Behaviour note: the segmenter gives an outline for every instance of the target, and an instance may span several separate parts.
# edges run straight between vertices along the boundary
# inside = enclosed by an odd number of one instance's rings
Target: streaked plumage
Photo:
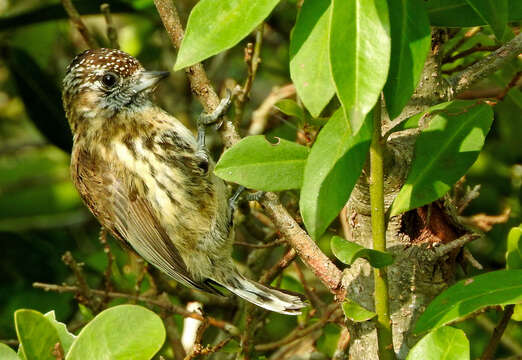
[[[71,165],[71,174],[75,185],[85,203],[103,226],[125,245],[133,249],[149,262],[173,278],[186,285],[210,292],[218,292],[211,284],[217,283],[249,301],[270,310],[290,314],[305,306],[299,297],[263,286],[245,278],[237,272],[230,256],[232,249],[232,215],[228,205],[228,193],[224,183],[212,173],[213,164],[198,152],[198,145],[192,133],[177,120],[152,103],[150,96],[156,84],[164,74],[156,72],[146,72],[137,60],[122,51],[109,49],[87,50],[75,58],[68,68],[64,81],[63,102],[74,137],[74,142]]]

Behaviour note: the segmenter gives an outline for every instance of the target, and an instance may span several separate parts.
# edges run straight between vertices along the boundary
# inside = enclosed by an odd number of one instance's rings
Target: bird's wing
[[[215,292],[210,286],[205,283],[197,282],[190,277],[185,264],[178,251],[161,225],[148,200],[133,186],[128,184],[134,181],[126,181],[118,177],[106,161],[85,151],[79,150],[74,152],[71,167],[73,181],[86,204],[104,227],[127,246],[130,244],[132,248],[149,262],[173,278],[187,285],[206,291]]]

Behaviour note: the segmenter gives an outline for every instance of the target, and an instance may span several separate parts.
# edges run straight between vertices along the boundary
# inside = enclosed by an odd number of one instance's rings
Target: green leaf
[[[160,350],[165,340],[166,334],[162,321],[159,316],[144,307],[133,305],[120,305],[105,310],[96,316],[94,320],[87,324],[80,333],[66,356],[66,360],[103,359],[122,360],[130,359],[137,360],[149,360]]]
[[[330,119],[320,132],[313,146],[305,166],[303,182],[300,200],[300,211],[309,234],[315,239],[319,239],[332,221],[339,213],[346,203],[359,176],[365,163],[371,138],[372,126],[371,119],[365,122],[359,133],[353,136],[348,122],[344,116],[343,112],[340,108]]]
[[[327,323],[322,329],[323,332],[319,338],[316,343],[317,350],[325,354],[330,358],[332,358],[335,352],[339,338],[341,333],[341,329],[339,325],[332,323]]]
[[[519,304],[515,305],[513,314],[511,318],[513,320],[518,321],[522,321],[522,304]]]
[[[390,59],[390,30],[386,0],[333,0],[330,21],[330,32],[329,47],[331,71],[337,94],[342,105],[345,116],[349,120],[353,135],[357,134],[363,123],[366,116],[374,106],[386,81]]]
[[[388,0],[390,13],[391,41],[391,57],[388,78],[384,88],[386,106],[391,119],[396,118],[400,113],[409,100],[418,84],[431,44],[431,31],[428,17],[422,0]]]
[[[470,360],[470,344],[463,330],[445,326],[431,332],[423,337],[410,351],[406,359],[407,360],[416,360],[420,359],[427,360]]]
[[[489,25],[490,25],[498,41],[502,41],[503,40],[507,30],[508,16],[508,0],[466,0],[469,6]]]
[[[427,0],[426,5],[431,25],[445,27],[468,27],[486,25],[489,24],[475,12],[472,7],[470,7],[466,0]],[[518,21],[522,19],[522,2],[519,0],[508,0],[508,22]]]
[[[318,117],[335,93],[333,82],[329,67],[328,40],[328,32],[331,0],[315,0],[304,2],[297,18],[296,23],[291,35],[290,48],[290,75],[298,95],[313,117]]]
[[[63,109],[60,90],[55,83],[24,50],[14,48],[10,48],[6,57],[6,62],[18,89],[18,93],[22,99],[27,113],[40,132],[52,143],[68,153],[72,148],[72,136]]]
[[[513,227],[510,231],[508,235],[506,257],[506,269],[522,269],[522,224],[517,227]]]
[[[288,99],[285,99],[278,101],[274,106],[286,115],[298,118],[298,119],[303,120],[305,119],[305,114],[303,109],[293,100]]]
[[[0,343],[0,359],[5,360],[20,360],[20,359],[14,350],[12,349],[8,346],[2,343]]]
[[[344,313],[347,318],[354,322],[362,322],[367,321],[375,317],[377,314],[373,312],[366,309],[357,303],[349,299],[348,299],[342,303],[342,308]]]
[[[419,121],[424,117],[428,117],[432,115],[432,114],[436,114],[438,110],[442,110],[449,106],[451,106],[452,102],[445,102],[433,106],[426,110],[418,113],[412,116],[405,121],[402,122],[395,126],[391,131],[392,132],[402,131],[408,129],[417,128],[419,125]]]
[[[270,142],[262,135],[246,137],[223,153],[214,170],[215,174],[226,181],[234,182],[249,188],[268,191],[277,191],[300,188],[303,180],[303,171],[306,159],[308,157],[309,149],[296,143],[281,139],[275,144]]]
[[[185,35],[180,48],[174,70],[178,70],[206,59],[235,45],[246,36],[270,14],[274,7],[278,4],[279,0],[229,0],[225,1],[201,0],[195,5],[190,14],[188,21]]]
[[[372,267],[379,268],[387,266],[393,263],[393,256],[388,253],[366,248],[356,243],[347,240],[338,236],[333,236],[331,240],[331,248],[334,255],[342,262],[350,266],[357,258],[363,258],[367,260]]]
[[[454,321],[461,319],[467,315],[488,306],[499,305],[517,304],[522,302],[522,270],[502,270],[490,272],[460,281],[440,294],[432,301],[416,323],[415,332],[418,333],[437,328]]]
[[[64,353],[67,353],[70,348],[76,337],[76,336],[68,331],[65,324],[56,320],[55,314],[54,310],[47,313],[43,316],[48,319],[57,331]]]
[[[461,178],[476,160],[489,130],[493,119],[493,110],[486,104],[473,101],[455,101],[446,104],[444,108],[431,113],[432,117],[428,128],[423,130],[416,142],[413,161],[405,184],[394,201],[391,208],[391,216],[393,216],[430,203],[446,194],[457,180]]]
[[[53,324],[38,311],[25,309],[21,309],[16,311],[14,315],[15,321],[15,326],[21,349],[19,352],[22,358],[29,360],[35,359],[42,360],[56,360],[52,353],[56,344],[60,342],[58,333]]]

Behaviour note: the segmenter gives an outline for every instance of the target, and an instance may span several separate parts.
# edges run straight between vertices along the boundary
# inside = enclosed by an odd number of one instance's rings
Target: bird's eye
[[[108,88],[111,88],[117,84],[118,80],[118,76],[115,74],[111,72],[107,72],[109,73],[106,73],[102,76],[101,81],[104,86]]]

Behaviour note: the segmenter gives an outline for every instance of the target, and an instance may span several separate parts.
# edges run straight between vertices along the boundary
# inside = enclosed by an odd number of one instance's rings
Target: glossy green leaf
[[[342,105],[345,116],[349,120],[353,135],[357,133],[363,124],[365,117],[371,110],[375,104],[382,90],[387,78],[391,47],[387,0],[333,0],[330,21],[330,29],[329,48],[331,71],[337,94]]]
[[[0,343],[0,359],[5,360],[20,360],[20,359],[14,350],[12,349],[8,346],[2,343]]]
[[[344,313],[347,318],[354,322],[362,322],[367,321],[375,317],[376,313],[373,312],[366,309],[357,303],[349,299],[348,299],[342,303],[342,308]]]
[[[290,44],[290,76],[296,87],[297,93],[305,106],[314,117],[318,117],[321,112],[331,99],[335,92],[329,66],[328,41],[328,34],[331,0],[315,0],[304,2],[297,18],[295,26],[292,32]]]
[[[416,360],[420,359],[427,360],[470,360],[470,344],[463,330],[445,326],[431,332],[424,336],[409,352],[406,360]]]
[[[356,243],[347,240],[338,236],[333,236],[331,240],[331,248],[334,255],[342,262],[350,266],[357,258],[365,258],[373,267],[380,268],[389,265],[393,263],[393,256],[388,253],[366,248]]]
[[[56,320],[54,311],[50,311],[43,316],[47,318],[57,331],[64,353],[67,353],[70,348],[76,337],[76,336],[68,331],[65,324]]]
[[[427,0],[426,5],[431,25],[445,27],[467,27],[487,25],[487,22],[477,14],[467,2],[467,0]],[[518,21],[522,19],[522,2],[519,0],[508,0],[508,21]],[[490,0],[495,2],[497,0]]]
[[[513,227],[510,231],[508,235],[506,257],[506,269],[522,269],[522,224],[517,227]]]
[[[309,234],[317,241],[346,203],[356,182],[360,175],[365,162],[369,147],[371,137],[372,125],[371,121],[366,121],[357,135],[353,136],[348,122],[345,118],[342,110],[338,110],[330,119],[319,133],[306,162],[300,200],[300,211]]]
[[[448,103],[444,108],[431,112],[431,118],[428,128],[424,129],[417,139],[414,152],[414,158],[406,182],[391,206],[391,216],[393,216],[430,203],[446,194],[457,180],[461,178],[476,160],[488,133],[493,119],[493,113],[491,108],[488,104],[472,101],[455,101]]]
[[[135,305],[120,305],[105,310],[99,314],[83,328],[66,356],[66,360],[100,359],[123,360],[131,359],[136,360],[150,360],[160,349],[165,341],[166,333],[161,318],[153,312],[143,307]]]
[[[422,111],[412,116],[411,117],[395,126],[391,131],[392,132],[401,131],[409,129],[416,128],[419,126],[419,122],[422,118],[431,116],[432,114],[436,114],[438,110],[442,110],[449,106],[451,106],[452,102],[446,102],[435,105],[424,111]]]
[[[274,106],[286,115],[293,117],[295,117],[301,120],[305,120],[305,114],[303,109],[293,100],[288,99],[285,99],[278,101]]]
[[[391,41],[391,52],[390,67],[387,81],[384,88],[385,101],[389,116],[393,119],[398,116],[411,97],[419,81],[424,65],[425,60],[430,50],[431,44],[431,31],[428,17],[422,0],[388,0],[390,15]]]
[[[498,41],[502,41],[507,30],[508,16],[508,0],[466,0],[467,4],[489,25],[490,25]]]
[[[306,159],[309,153],[309,149],[296,143],[278,138],[276,143],[272,143],[262,135],[246,137],[223,153],[216,166],[214,172],[222,179],[239,184],[252,189],[270,191],[277,191],[300,188],[303,180],[303,173]]]
[[[280,0],[229,0],[225,1],[201,0],[195,5],[190,14],[188,21],[185,35],[180,48],[174,70],[178,70],[206,59],[235,45],[246,36],[269,15]]]
[[[21,349],[19,355],[28,360],[36,359],[41,360],[56,360],[52,353],[57,343],[61,343],[57,331],[51,322],[39,312],[34,310],[21,309],[16,311],[14,315],[15,321],[15,326],[18,338],[20,342]]]
[[[6,57],[6,62],[18,89],[18,93],[22,99],[27,113],[40,132],[52,143],[68,153],[72,148],[72,136],[64,112],[61,97],[61,92],[54,82],[25,51],[15,48],[10,48]]]
[[[488,306],[515,304],[522,303],[522,270],[503,270],[490,272],[460,281],[440,294],[432,301],[416,323],[415,332],[418,333],[437,328],[454,321],[461,319],[467,315]]]

